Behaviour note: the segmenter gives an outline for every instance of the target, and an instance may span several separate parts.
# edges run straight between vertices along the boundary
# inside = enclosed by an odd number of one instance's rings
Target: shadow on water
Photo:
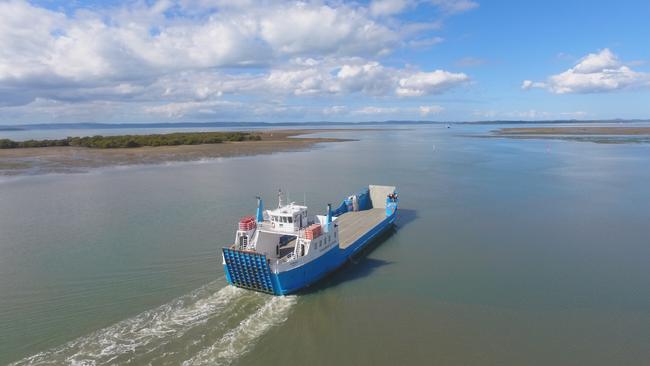
[[[331,274],[326,276],[311,286],[298,292],[298,294],[303,295],[311,294],[319,292],[328,288],[337,286],[342,283],[359,279],[370,275],[378,268],[395,263],[395,262],[372,258],[367,258],[367,256],[385,241],[397,232],[398,227],[393,226],[374,239],[361,251],[348,260],[344,265]]]
[[[403,208],[399,208],[397,218],[395,224],[398,229],[402,229],[407,226],[418,218],[417,211],[413,209]]]

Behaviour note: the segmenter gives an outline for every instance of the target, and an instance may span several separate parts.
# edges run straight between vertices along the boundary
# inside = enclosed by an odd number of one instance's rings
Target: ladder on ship
[[[249,239],[247,235],[242,235],[240,238],[238,249],[241,250],[245,250],[249,249],[248,247],[249,243]]]

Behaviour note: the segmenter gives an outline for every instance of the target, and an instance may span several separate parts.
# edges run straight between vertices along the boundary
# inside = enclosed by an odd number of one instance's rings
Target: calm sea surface
[[[497,128],[493,126],[428,126],[408,130],[332,132],[325,136],[358,137],[360,141],[324,145],[310,151],[185,163],[95,170],[88,173],[0,178],[0,364],[105,364],[366,365],[648,365],[650,357],[650,144],[606,144],[545,140],[486,139],[466,136]],[[232,239],[237,218],[254,212],[257,193],[271,203],[279,186],[296,202],[305,199],[313,212],[323,212],[327,202],[334,202],[370,183],[397,185],[400,192],[400,216],[395,230],[382,238],[371,251],[305,294],[277,298],[227,287],[218,250]]]

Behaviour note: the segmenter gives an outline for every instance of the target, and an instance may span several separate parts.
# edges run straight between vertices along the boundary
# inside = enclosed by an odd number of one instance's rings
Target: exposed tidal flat
[[[92,137],[84,138],[71,138],[56,140],[31,140],[26,143],[7,140],[7,146],[11,143],[17,146],[47,144],[49,146],[37,147],[0,148],[0,175],[11,175],[80,172],[103,167],[190,161],[237,156],[267,154],[285,151],[294,151],[312,147],[318,143],[347,141],[339,139],[298,136],[310,133],[318,133],[320,130],[275,130],[273,131],[258,131],[254,133],[232,132],[192,133],[183,135],[194,135],[198,138],[210,138],[212,134],[243,134],[241,139],[219,140],[215,143],[191,143],[186,144],[176,141],[165,146],[143,146],[138,144],[138,140],[165,139],[167,135],[125,136],[98,137],[94,142]],[[75,139],[82,141],[70,146],[58,146],[56,145],[74,143]],[[120,144],[113,149],[110,144],[117,140]],[[96,148],[108,144],[108,148]],[[84,143],[91,147],[79,146]],[[144,145],[148,142],[139,142]],[[139,145],[130,146],[131,143]]]
[[[323,131],[309,137],[358,140],[352,143],[329,143],[310,148],[259,155],[207,160],[201,164],[188,163],[139,165],[131,169],[98,169],[89,174],[46,174],[0,179],[0,364],[31,365],[415,365],[645,365],[650,358],[650,274],[648,270],[650,206],[650,144],[589,144],[568,140],[472,138],[489,133],[495,126],[421,126],[407,130]],[[369,183],[397,185],[400,195],[400,211],[395,229],[333,276],[298,296],[278,298],[225,286],[219,248],[232,241],[239,217],[255,213],[255,195],[261,195],[272,208],[280,186],[294,202],[306,201],[311,213],[323,213],[326,207]]]
[[[650,127],[640,126],[574,126],[570,127],[532,127],[510,128],[502,128],[493,132],[493,136],[525,139],[526,138],[559,139],[583,142],[606,143],[650,143]]]

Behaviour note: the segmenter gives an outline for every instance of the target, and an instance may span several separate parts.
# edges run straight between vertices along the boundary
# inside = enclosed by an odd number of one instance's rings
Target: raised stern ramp
[[[233,285],[240,287],[272,294],[274,293],[271,277],[271,271],[269,264],[265,255],[253,252],[242,251],[237,249],[223,248],[223,253],[228,273]]]

